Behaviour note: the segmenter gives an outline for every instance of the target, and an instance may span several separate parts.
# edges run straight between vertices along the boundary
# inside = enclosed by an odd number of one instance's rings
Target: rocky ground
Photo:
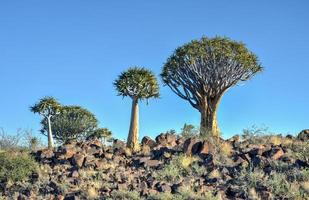
[[[309,130],[300,133],[298,137],[288,136],[258,136],[250,135],[243,138],[236,136],[228,140],[219,139],[194,137],[186,139],[172,134],[161,134],[153,140],[148,137],[143,137],[140,151],[133,153],[127,149],[122,141],[115,140],[113,146],[104,146],[99,140],[94,138],[81,142],[71,141],[53,150],[45,149],[32,153],[39,165],[37,172],[32,174],[28,181],[13,183],[4,181],[0,185],[0,191],[3,199],[109,199],[305,199],[309,199],[309,142]]]

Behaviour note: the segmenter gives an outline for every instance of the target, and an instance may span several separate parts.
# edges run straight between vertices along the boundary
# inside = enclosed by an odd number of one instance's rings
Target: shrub
[[[97,130],[96,128],[90,136],[91,137],[97,137],[99,139],[103,139],[103,144],[107,145],[106,144],[106,141],[112,137],[112,133],[109,129],[105,128],[98,128]]]
[[[187,139],[188,138],[190,138],[198,135],[199,130],[194,127],[193,125],[189,124],[184,124],[184,125],[181,131],[181,136]]]
[[[169,164],[165,165],[163,169],[158,172],[157,177],[158,180],[167,181],[174,183],[178,181],[183,176],[189,175],[188,174],[190,170],[190,166],[191,166],[193,162],[197,160],[197,158],[188,156],[181,154],[181,155],[173,157]]]
[[[36,169],[37,165],[35,161],[27,154],[25,153],[7,152],[4,152],[0,153],[0,164],[1,162],[0,169],[0,180],[3,181],[10,180],[15,182],[17,181],[21,181],[27,179]]]
[[[309,142],[293,141],[295,142],[288,144],[290,145],[286,145],[291,151],[287,153],[293,158],[303,160],[308,162],[309,160]]]
[[[3,128],[0,128],[0,150],[18,149],[20,146],[20,141],[22,137],[22,130],[20,129],[19,128],[15,134],[9,134],[5,132]]]
[[[266,185],[276,197],[280,197],[284,199],[301,199],[301,194],[299,189],[299,185],[295,183],[289,183],[286,178],[285,174],[278,173],[274,173],[269,177],[265,184],[267,184]]]

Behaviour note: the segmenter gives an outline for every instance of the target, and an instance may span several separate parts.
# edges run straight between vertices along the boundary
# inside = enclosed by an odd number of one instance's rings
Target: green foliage
[[[198,135],[198,131],[193,125],[189,124],[184,124],[184,125],[181,131],[181,136],[187,139],[188,138],[190,138]]]
[[[294,141],[287,145],[287,146],[290,150],[290,152],[288,152],[289,155],[295,159],[298,159],[303,160],[308,162],[309,160],[309,141],[305,141],[305,142],[297,140],[298,141]]]
[[[112,135],[112,133],[109,129],[105,128],[97,128],[99,129],[95,129],[93,132],[92,136],[94,136],[100,139],[102,138],[106,138],[106,139],[111,137]]]
[[[186,156],[182,154],[181,155],[173,157],[169,163],[170,164],[165,165],[163,169],[158,172],[157,173],[156,177],[158,180],[172,182],[170,183],[174,183],[180,180],[180,178],[189,174],[190,168],[190,167],[192,164],[196,159],[195,157]]]
[[[103,137],[103,142],[105,145],[106,141],[108,141],[111,137],[112,139],[112,133],[109,129],[105,128],[97,128],[99,129],[95,129],[91,135],[91,137],[93,136],[99,139],[102,139]]]
[[[238,64],[238,67],[246,69],[248,76],[244,76],[239,80],[243,81],[250,78],[249,74],[254,74],[261,71],[263,69],[258,62],[258,57],[247,49],[244,43],[238,42],[225,37],[219,37],[211,38],[203,37],[199,40],[194,40],[176,49],[174,53],[168,60],[164,66],[162,74],[163,79],[164,83],[170,81],[166,79],[171,72],[175,73],[180,66],[185,65],[198,65],[203,61],[205,64],[209,63],[213,65],[212,61],[226,60],[230,60],[229,59]],[[209,67],[209,65],[204,65],[201,67]]]
[[[120,74],[118,78],[114,83],[114,85],[118,91],[118,95],[123,96],[128,96],[132,98],[140,99],[157,98],[159,97],[159,86],[157,82],[157,80],[155,76],[151,71],[144,68],[138,67],[134,67],[130,68],[126,71]]]
[[[45,97],[41,99],[40,100],[40,101],[33,106],[30,107],[30,109],[33,113],[37,113],[45,117],[51,116],[55,115],[59,113],[61,109],[61,106],[59,102],[53,97]]]
[[[285,174],[279,173],[274,173],[267,179],[266,184],[266,185],[271,191],[275,196],[280,197],[284,199],[301,199],[302,195],[299,189],[299,185],[298,185],[294,183],[290,183],[288,182]]]
[[[37,166],[36,162],[27,154],[26,153],[10,152],[3,152],[1,153],[0,154],[0,181],[4,181],[9,180],[16,182],[17,181],[21,181],[26,179],[36,170]]]
[[[90,134],[96,129],[98,122],[94,114],[86,109],[79,106],[61,106],[61,114],[54,116],[51,120],[53,127],[53,137],[59,141],[64,142],[71,139],[82,139],[86,137]],[[44,118],[41,123],[42,127],[41,131],[44,135],[48,133],[48,123]]]

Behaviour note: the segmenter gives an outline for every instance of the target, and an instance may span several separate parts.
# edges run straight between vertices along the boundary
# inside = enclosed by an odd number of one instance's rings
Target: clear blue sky
[[[52,95],[62,103],[80,105],[95,113],[100,121],[100,126],[110,128],[118,138],[125,138],[128,132],[131,104],[130,100],[117,96],[112,84],[119,73],[133,65],[139,65],[151,68],[158,76],[166,59],[175,48],[191,40],[206,36],[225,36],[245,42],[250,50],[256,53],[265,68],[264,72],[245,84],[229,90],[223,98],[219,108],[219,123],[224,136],[228,137],[254,124],[268,126],[271,131],[279,133],[295,133],[309,127],[309,66],[308,62],[309,48],[309,3],[305,0],[292,1],[272,0],[247,1],[236,0],[204,1],[165,0],[147,1],[143,0],[121,1],[83,1],[79,0],[57,1],[17,1],[0,1],[0,126],[13,133],[17,128],[31,128],[38,133],[40,117],[29,112],[29,106],[45,95]],[[153,136],[168,129],[180,130],[184,122],[199,125],[200,114],[187,103],[177,96],[167,87],[161,87],[161,99],[150,101],[149,105],[142,104],[140,111],[140,134]]]

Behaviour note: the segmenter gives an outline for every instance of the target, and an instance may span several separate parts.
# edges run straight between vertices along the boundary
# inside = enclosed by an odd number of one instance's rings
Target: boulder
[[[262,155],[268,158],[270,158],[274,160],[278,160],[280,158],[284,155],[284,152],[281,147],[274,147],[269,150],[264,152]]]
[[[76,153],[76,149],[73,147],[69,146],[65,146],[59,151],[61,151],[65,159],[69,159],[73,157],[72,156]]]
[[[114,139],[113,142],[113,147],[116,148],[121,148],[119,147],[125,148],[126,147],[126,143],[118,139]]]
[[[297,138],[302,141],[308,141],[309,139],[309,129],[307,129],[302,131],[298,134]]]
[[[68,177],[77,178],[79,177],[79,174],[77,170],[73,170],[70,174],[70,176]]]
[[[147,146],[146,145],[150,147],[150,148],[154,148],[156,146],[156,142],[149,137],[147,136],[143,137],[143,138],[141,142],[143,146]]]
[[[85,156],[79,153],[77,154],[75,154],[72,158],[72,165],[80,168],[81,167],[83,166],[85,160]]]
[[[168,146],[172,147],[176,146],[176,140],[177,138],[175,134],[167,133],[162,133],[155,138],[157,144],[163,146]]]
[[[176,151],[172,149],[167,147],[161,147],[157,149],[154,149],[152,152],[153,156],[151,157],[156,160],[160,160],[161,159],[166,158],[166,155],[171,154],[172,154]]]
[[[183,148],[183,153],[184,153],[188,156],[194,155],[198,153],[199,153],[199,152],[202,147],[202,142],[198,140],[195,138],[191,138],[187,139],[184,143]]]
[[[38,151],[38,152],[40,159],[50,159],[54,156],[54,152],[53,149],[45,149]]]
[[[146,160],[144,163],[145,166],[148,167],[156,168],[160,166],[161,164],[162,166],[162,162],[158,160]]]
[[[163,183],[158,183],[156,186],[157,190],[160,192],[167,193],[171,193],[172,189],[171,186],[167,185],[169,184]]]

